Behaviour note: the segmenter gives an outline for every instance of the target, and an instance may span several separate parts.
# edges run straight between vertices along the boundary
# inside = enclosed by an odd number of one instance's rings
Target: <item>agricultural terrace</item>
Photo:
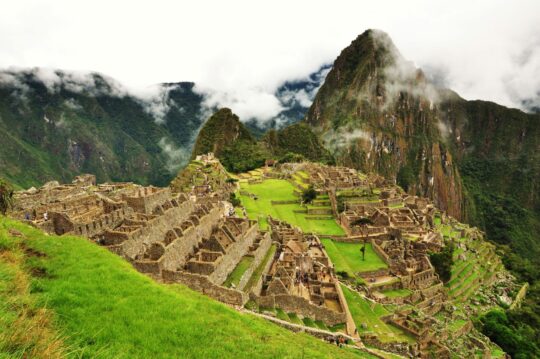
[[[322,235],[341,235],[345,234],[343,229],[338,224],[333,217],[326,216],[326,219],[314,219],[318,217],[307,214],[307,208],[302,206],[298,203],[299,198],[295,193],[295,188],[292,183],[286,180],[278,179],[267,179],[259,183],[250,184],[246,182],[240,182],[240,190],[239,197],[250,219],[255,219],[260,221],[262,229],[267,229],[266,217],[269,215],[273,217],[287,222],[298,227],[303,231],[307,233],[314,233]],[[274,202],[290,202],[287,204],[278,204]]]
[[[384,322],[381,317],[391,314],[390,311],[381,304],[370,301],[343,285],[342,288],[352,316],[357,328],[360,333],[371,333],[376,334],[379,339],[383,342],[389,342],[394,341],[410,343],[416,342],[413,337],[407,334],[398,328]]]
[[[361,243],[347,243],[334,241],[330,239],[323,238],[321,241],[324,245],[327,253],[334,265],[337,272],[346,272],[350,277],[354,277],[359,273],[377,270],[380,269],[387,268],[387,265],[373,249],[370,243],[366,243],[365,256],[365,260],[362,259],[362,254],[360,250],[364,245]]]

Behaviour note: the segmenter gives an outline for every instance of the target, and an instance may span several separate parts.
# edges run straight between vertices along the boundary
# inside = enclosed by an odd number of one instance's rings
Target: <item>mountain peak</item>
[[[222,151],[226,146],[231,144],[236,141],[243,140],[254,143],[255,141],[248,129],[241,123],[238,116],[232,112],[231,108],[221,108],[210,117],[201,129],[197,137],[192,153],[193,159],[198,155],[212,152],[218,157]]]

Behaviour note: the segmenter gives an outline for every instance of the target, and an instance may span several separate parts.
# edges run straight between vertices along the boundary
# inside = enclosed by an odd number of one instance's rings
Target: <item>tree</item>
[[[363,235],[364,235],[363,242],[363,246],[360,250],[362,254],[362,258],[364,262],[365,260],[365,256],[367,237],[367,232],[366,230],[368,225],[372,225],[374,223],[373,222],[370,218],[366,217],[360,217],[352,222],[351,225],[354,226],[361,226]]]
[[[430,260],[438,275],[441,280],[445,283],[449,281],[451,277],[451,268],[453,264],[453,254],[455,246],[453,241],[448,241],[445,246],[440,252],[436,253],[430,253]]]
[[[286,154],[282,156],[279,160],[280,163],[295,163],[302,162],[306,160],[305,156],[304,156],[301,154],[291,152],[287,152]]]
[[[0,211],[4,216],[8,210],[13,207],[14,198],[13,200],[14,191],[13,187],[10,183],[5,180],[1,178],[0,179]]]
[[[302,192],[302,199],[303,203],[307,204],[312,203],[315,198],[317,197],[317,193],[313,186],[312,185],[310,186]]]
[[[241,205],[241,203],[240,199],[237,198],[235,193],[231,192],[229,196],[229,199],[231,203],[234,207],[237,207]]]

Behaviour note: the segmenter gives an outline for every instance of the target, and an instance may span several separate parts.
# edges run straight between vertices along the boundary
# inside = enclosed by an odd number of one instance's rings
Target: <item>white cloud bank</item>
[[[540,88],[540,2],[533,0],[506,1],[502,0],[466,0],[441,3],[425,0],[401,2],[387,0],[379,1],[341,1],[337,3],[318,1],[210,1],[184,2],[157,0],[151,1],[111,1],[99,0],[88,2],[62,0],[48,1],[19,0],[3,4],[0,14],[0,68],[12,66],[91,70],[112,76],[130,88],[141,88],[156,82],[196,81],[199,90],[209,93],[208,105],[230,106],[241,118],[254,117],[264,120],[278,113],[282,106],[273,95],[277,87],[286,80],[305,77],[324,63],[331,63],[343,49],[360,33],[369,28],[381,29],[389,34],[404,57],[420,67],[429,69],[438,75],[440,80],[468,99],[486,99],[510,106],[522,106],[522,100],[538,101]],[[168,103],[158,94],[148,109],[158,118]],[[50,82],[54,86],[55,78],[51,75]]]

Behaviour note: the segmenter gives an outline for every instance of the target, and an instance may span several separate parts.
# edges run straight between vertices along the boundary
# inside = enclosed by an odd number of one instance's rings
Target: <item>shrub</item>
[[[310,186],[302,192],[302,200],[305,204],[312,203],[315,198],[317,197],[317,193],[313,186]]]
[[[1,212],[4,216],[10,208],[12,208],[14,200],[13,198],[14,190],[12,185],[4,179],[0,178],[0,214]]]

